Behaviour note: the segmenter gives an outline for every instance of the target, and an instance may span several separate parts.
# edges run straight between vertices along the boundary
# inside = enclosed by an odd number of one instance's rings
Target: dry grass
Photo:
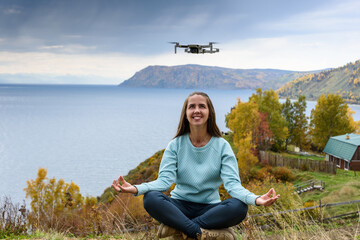
[[[335,191],[330,194],[322,199],[322,202],[326,203],[339,202],[344,201],[344,199],[352,199],[358,195],[359,194],[360,184],[359,182],[355,181],[351,181],[346,183],[342,186],[342,187]]]
[[[249,219],[238,226],[237,225],[239,239],[250,240],[272,240],[283,239],[306,240],[310,239],[313,240],[337,240],[360,239],[360,232],[359,219],[344,221],[346,220],[341,220],[328,223],[321,223],[311,220],[311,218],[298,214],[291,214],[282,217],[277,215],[274,220],[269,220],[270,224],[265,226],[258,225],[255,219]]]
[[[0,238],[9,239],[47,239],[51,240],[64,239],[126,239],[145,240],[156,239],[156,231],[158,223],[148,216],[142,205],[142,198],[124,194],[119,194],[110,205],[98,205],[89,209],[84,209],[74,212],[72,218],[59,218],[58,221],[62,221],[66,219],[73,219],[74,225],[66,229],[34,229],[32,233],[20,232],[16,232],[4,234]],[[271,240],[280,239],[312,239],[316,240],[329,239],[360,239],[360,234],[359,219],[347,220],[339,220],[328,223],[321,223],[316,220],[321,218],[321,212],[317,209],[306,212],[293,212],[281,215],[276,212],[293,208],[297,208],[301,202],[297,195],[292,194],[291,187],[285,185],[281,188],[280,183],[275,183],[279,185],[277,188],[282,195],[283,199],[274,206],[266,208],[262,207],[250,207],[251,214],[261,214],[269,211],[275,214],[271,217],[259,217],[249,218],[241,224],[235,227],[238,234],[238,239],[249,240],[263,240],[267,239]],[[4,212],[9,212],[8,218],[13,219],[10,221],[13,226],[24,226],[23,222],[19,221],[19,208],[12,204],[8,201],[3,202],[0,208]],[[351,193],[351,186],[347,185],[338,194],[344,194]],[[262,184],[261,188],[267,189],[266,184],[276,184],[270,181]],[[257,184],[251,187],[260,188]],[[65,226],[60,223],[54,226]],[[12,205],[14,208],[7,208]],[[80,229],[74,226],[80,226]]]
[[[25,234],[27,231],[27,214],[25,201],[21,207],[20,204],[13,204],[10,198],[9,197],[5,197],[2,199],[0,199],[0,238],[4,238],[8,235],[18,235]]]

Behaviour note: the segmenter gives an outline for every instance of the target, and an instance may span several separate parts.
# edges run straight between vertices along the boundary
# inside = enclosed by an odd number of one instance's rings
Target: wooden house
[[[347,170],[351,170],[360,171],[360,135],[354,134],[348,134],[332,137],[329,139],[323,151],[326,155],[326,161],[335,162],[338,168]]]

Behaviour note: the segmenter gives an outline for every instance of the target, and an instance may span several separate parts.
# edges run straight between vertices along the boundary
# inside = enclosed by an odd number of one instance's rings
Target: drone
[[[180,45],[179,42],[169,42],[172,44],[176,44],[174,45],[175,51],[175,55],[177,52],[177,48],[185,48],[184,52],[195,54],[199,54],[210,53],[210,54],[214,53],[219,52],[219,48],[213,48],[213,44],[216,44],[216,42],[209,42],[209,44],[207,45],[192,44],[184,45]]]

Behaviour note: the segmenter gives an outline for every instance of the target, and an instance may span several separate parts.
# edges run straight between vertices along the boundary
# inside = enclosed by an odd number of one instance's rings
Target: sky
[[[225,0],[221,1],[207,0],[184,0],[180,1],[164,0],[7,0],[0,0],[0,83],[25,83],[118,84],[130,78],[137,72],[150,65],[158,65],[171,66],[187,64],[196,64],[240,69],[265,68],[299,71],[305,71],[339,67],[360,59],[360,0],[271,0]],[[173,46],[168,42],[178,42],[182,44],[206,44],[210,42],[217,42],[216,47],[220,48],[220,52],[215,54],[189,54],[180,49],[176,55]]]

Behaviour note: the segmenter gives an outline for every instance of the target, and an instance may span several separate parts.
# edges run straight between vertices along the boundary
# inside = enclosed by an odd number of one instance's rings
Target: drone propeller
[[[175,44],[174,47],[174,51],[176,55],[177,52],[177,47],[179,47],[179,42],[168,42],[171,44]]]

